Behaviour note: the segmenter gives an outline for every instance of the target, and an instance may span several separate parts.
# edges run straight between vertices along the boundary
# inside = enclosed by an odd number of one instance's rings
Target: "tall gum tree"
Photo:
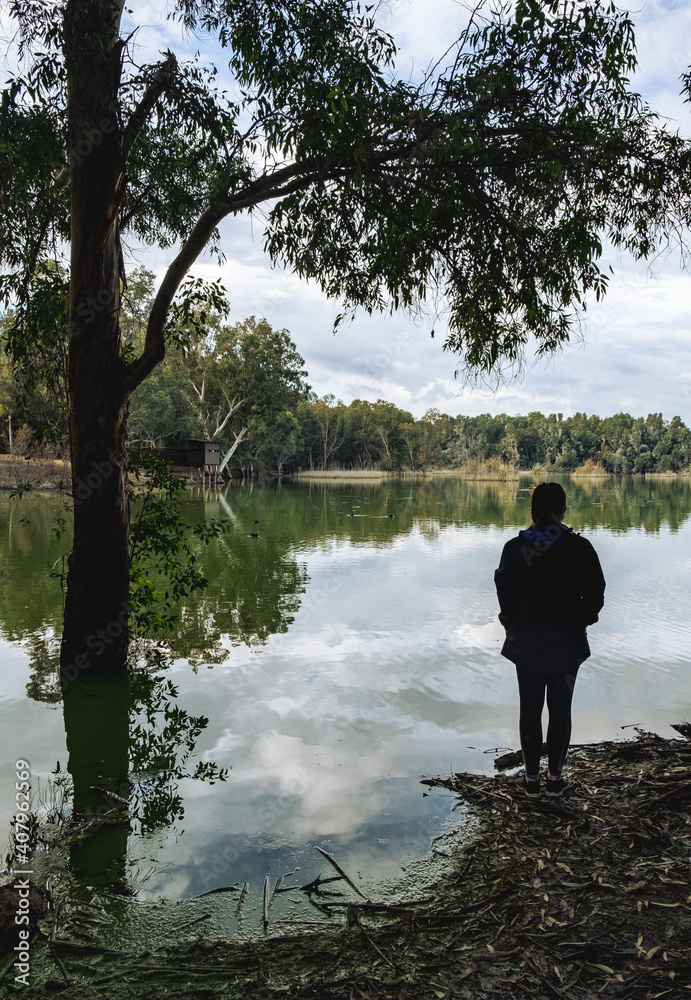
[[[96,659],[117,664],[123,663],[127,645],[127,609],[129,593],[129,513],[125,454],[128,393],[119,324],[121,260],[119,218],[126,187],[126,131],[119,122],[119,99],[123,45],[119,35],[122,3],[67,1],[64,12],[63,47],[67,87],[67,140],[70,187],[71,256],[69,376],[70,439],[74,495],[74,539],[70,562],[63,637],[65,663],[82,667]],[[99,142],[93,141],[93,130],[98,129]]]
[[[688,149],[628,87],[635,56],[632,22],[611,3],[532,0],[478,9],[438,65],[416,84],[395,78],[395,44],[376,24],[376,9],[348,0],[173,0],[160,11],[217,40],[237,84],[233,101],[218,89],[214,70],[169,52],[155,65],[137,65],[130,35],[123,37],[121,0],[11,0],[19,68],[3,92],[0,116],[2,210],[0,295],[15,312],[8,350],[26,349],[27,317],[37,268],[47,259],[63,263],[69,245],[69,405],[75,517],[62,648],[62,668],[89,669],[90,675],[124,670],[129,570],[126,446],[127,400],[165,355],[169,311],[189,269],[204,250],[219,251],[219,222],[262,205],[266,214],[265,246],[273,259],[316,281],[348,310],[414,308],[427,298],[443,298],[450,332],[444,346],[458,355],[458,370],[488,373],[520,359],[531,337],[543,353],[566,342],[589,293],[605,294],[607,281],[601,258],[604,239],[645,259],[685,229],[688,215]],[[137,358],[123,353],[119,324],[120,294],[126,271],[122,240],[176,248],[150,310],[144,347]]]

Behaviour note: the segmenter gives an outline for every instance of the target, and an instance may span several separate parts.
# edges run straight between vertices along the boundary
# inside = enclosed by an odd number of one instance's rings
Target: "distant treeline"
[[[537,466],[568,473],[578,469],[616,474],[681,472],[691,466],[691,433],[678,416],[667,422],[660,413],[636,418],[622,412],[609,417],[553,414],[450,416],[431,409],[420,419],[384,400],[343,403],[328,395],[320,399],[310,390],[305,364],[287,330],[275,330],[263,319],[249,318],[233,325],[225,322],[227,309],[213,297],[199,314],[173,309],[169,349],[161,364],[133,395],[127,416],[131,448],[175,449],[183,447],[188,437],[217,441],[227,468],[278,471],[344,469],[421,470],[478,466],[478,473],[531,469]],[[13,326],[11,312],[0,318],[0,450],[19,455],[68,455],[67,344],[64,326],[55,320],[54,351],[31,353],[19,363],[4,351]],[[154,274],[141,267],[130,275],[120,319],[124,356],[137,356],[142,350],[155,287]],[[64,308],[67,285],[64,275],[56,295]]]
[[[691,432],[678,416],[666,422],[660,414],[650,414],[644,419],[621,413],[605,418],[578,413],[570,417],[532,412],[524,416],[497,415],[451,416],[432,410],[416,421],[410,413],[381,400],[374,403],[358,400],[346,405],[327,397],[323,400],[306,400],[299,403],[297,415],[303,444],[290,464],[312,469],[343,468],[424,469],[486,464],[525,470],[540,466],[567,473],[576,470],[617,474],[681,472],[691,465]]]

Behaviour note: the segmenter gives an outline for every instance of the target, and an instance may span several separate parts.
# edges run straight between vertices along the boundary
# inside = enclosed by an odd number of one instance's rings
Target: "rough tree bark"
[[[127,404],[119,322],[121,259],[118,231],[118,211],[124,190],[123,138],[117,103],[122,45],[118,35],[122,5],[118,0],[69,0],[65,18],[65,52],[69,92],[68,112],[71,195],[71,260],[69,376],[71,461],[74,490],[74,542],[69,568],[61,660],[63,676],[71,680],[75,670],[101,674],[124,669],[127,646],[127,606],[129,594],[129,511],[126,484],[126,420]]]
[[[124,364],[119,321],[121,280],[124,274],[118,219],[125,197],[127,156],[155,104],[176,72],[177,64],[172,54],[162,63],[127,122],[123,122],[118,101],[124,43],[119,34],[123,0],[68,0],[65,7],[64,52],[68,86],[68,172],[56,180],[71,185],[71,258],[69,348],[70,437],[74,502],[74,543],[69,565],[61,660],[63,684],[88,669],[90,675],[120,673],[125,670],[128,641],[129,559],[129,504],[127,490],[126,422],[128,403],[133,391],[163,358],[165,351],[163,332],[168,306],[195,256],[174,262],[175,278],[169,275],[158,295],[150,321],[144,354],[134,363]],[[208,233],[217,224],[204,218]]]

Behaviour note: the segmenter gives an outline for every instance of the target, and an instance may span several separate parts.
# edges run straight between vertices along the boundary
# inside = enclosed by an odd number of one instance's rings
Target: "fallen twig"
[[[189,921],[184,925],[187,927],[192,926],[205,920],[210,919],[212,915],[209,912]]]
[[[691,781],[686,780],[675,785],[676,786],[668,791],[657,796],[649,801],[648,805],[654,805],[662,801],[674,796],[680,792],[685,790],[691,787]]]
[[[240,887],[238,883],[234,885],[225,887],[219,887],[208,890],[191,898],[197,899],[213,894],[236,891],[240,891]]]
[[[325,857],[348,883],[362,898],[366,898],[365,896],[332,855],[328,853],[328,852],[317,846],[317,850]]]
[[[55,951],[51,949],[51,954],[53,959],[57,964],[66,983],[70,983],[70,978],[59,954]]]
[[[293,891],[302,891],[308,893],[319,890],[322,885],[333,882],[343,880],[343,875],[332,876],[334,877],[324,878],[318,876],[310,882],[301,886],[295,886],[279,887],[274,889],[274,893],[281,893]]]
[[[495,961],[508,958],[520,953],[521,949],[519,946],[507,951],[496,951],[478,954],[469,956],[470,960],[475,961]]]

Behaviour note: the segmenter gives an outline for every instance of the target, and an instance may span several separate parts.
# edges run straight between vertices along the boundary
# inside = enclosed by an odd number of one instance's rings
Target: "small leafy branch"
[[[174,475],[167,462],[146,451],[141,454],[141,466],[134,469],[134,477],[143,484],[140,489],[130,488],[130,500],[133,519],[130,540],[130,633],[142,636],[153,631],[170,632],[178,622],[180,616],[173,610],[179,602],[193,592],[206,587],[208,582],[195,566],[196,560],[192,543],[194,538],[205,544],[228,529],[222,521],[203,522],[190,527],[185,524],[180,512],[180,499],[185,486],[184,480]]]
[[[129,490],[132,525],[130,536],[130,635],[141,638],[160,632],[171,632],[180,619],[174,608],[194,591],[206,588],[208,582],[195,566],[197,558],[194,552],[194,540],[206,544],[227,530],[227,524],[219,521],[206,521],[190,527],[186,525],[180,511],[180,501],[185,488],[185,480],[174,475],[168,463],[149,452],[141,453],[141,466],[132,469],[136,482]],[[73,510],[73,498],[69,493],[60,512],[54,516],[51,531],[58,541],[69,529],[69,517]],[[50,575],[60,580],[63,591],[66,585],[69,552],[64,552],[57,560]],[[19,483],[10,494],[10,498],[20,501],[32,490],[32,483]],[[29,523],[29,517],[21,518],[22,523]]]
[[[29,481],[19,481],[9,495],[11,499],[21,500],[25,494],[31,491],[34,485]]]
[[[187,767],[195,753],[197,740],[208,724],[208,717],[193,716],[175,703],[179,691],[168,677],[151,672],[155,653],[144,669],[133,669],[130,674],[133,706],[133,718],[130,728],[130,778],[132,787],[130,798],[131,819],[135,819],[140,832],[148,832],[184,818],[184,807],[177,783],[185,777],[212,783],[227,780],[228,768],[219,767],[211,761],[197,761],[193,769]]]

